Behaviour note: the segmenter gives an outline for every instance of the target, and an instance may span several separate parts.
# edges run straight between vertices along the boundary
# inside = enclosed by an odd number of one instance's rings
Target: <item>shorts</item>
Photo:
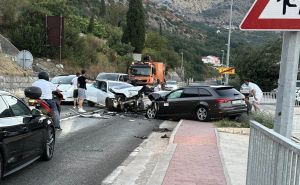
[[[84,100],[86,98],[85,89],[79,88],[78,89],[78,98],[82,100]]]
[[[78,98],[78,89],[74,89],[73,92],[73,98]]]

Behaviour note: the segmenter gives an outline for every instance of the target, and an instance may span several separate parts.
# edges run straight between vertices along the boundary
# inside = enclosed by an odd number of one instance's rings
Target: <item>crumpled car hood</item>
[[[111,88],[111,92],[115,94],[123,94],[127,97],[125,98],[130,98],[135,96],[139,94],[140,90],[144,87],[142,86],[134,86],[136,87],[132,87],[121,89]]]

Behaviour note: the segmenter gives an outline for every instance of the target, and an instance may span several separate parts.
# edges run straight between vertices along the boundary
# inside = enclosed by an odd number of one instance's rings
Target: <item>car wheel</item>
[[[147,118],[152,119],[154,119],[156,116],[157,111],[154,106],[152,106],[148,108],[146,112],[146,114]]]
[[[49,127],[47,131],[47,135],[46,144],[43,152],[42,159],[47,161],[51,159],[52,158],[54,153],[55,139],[55,132],[53,127]]]
[[[95,103],[90,101],[87,102],[89,107],[94,107],[95,105]]]
[[[114,107],[113,109],[112,101],[108,98],[106,98],[105,103],[106,108],[110,111],[113,111]]]
[[[196,114],[196,118],[200,121],[209,121],[209,116],[208,109],[202,106],[198,108],[197,107]]]

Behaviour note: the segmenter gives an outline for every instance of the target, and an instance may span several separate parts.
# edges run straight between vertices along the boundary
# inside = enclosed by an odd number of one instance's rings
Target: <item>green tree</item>
[[[92,15],[90,19],[89,24],[87,30],[88,33],[93,33],[94,29],[95,23],[94,15]]]
[[[113,1],[107,9],[106,20],[106,21],[112,25],[114,26],[121,27],[125,29],[126,25],[126,16],[128,9],[127,7],[119,3],[114,3]]]
[[[145,21],[144,10],[142,2],[142,0],[130,0],[129,3],[129,9],[127,13],[127,23],[123,36],[122,41],[126,43],[130,43],[135,49],[134,52],[141,53],[144,47],[145,39]]]
[[[151,32],[147,34],[147,37],[145,42],[145,46],[146,48],[150,48],[155,50],[158,51],[162,51],[163,49],[167,49],[168,45],[168,40],[164,37],[162,37],[159,33],[155,32]]]
[[[100,17],[105,17],[106,15],[106,7],[105,0],[101,0],[100,12],[99,13]]]
[[[269,91],[277,87],[277,84],[279,76],[279,66],[281,50],[281,41],[276,41],[278,42],[266,44],[265,46],[253,48],[249,47],[242,48],[234,53],[238,53],[234,58],[232,64],[236,67],[236,71],[241,80],[243,80],[247,78],[256,83],[261,87],[263,91]]]

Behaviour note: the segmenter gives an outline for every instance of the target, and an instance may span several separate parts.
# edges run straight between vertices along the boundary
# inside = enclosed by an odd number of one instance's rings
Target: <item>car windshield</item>
[[[119,89],[123,89],[133,87],[131,84],[123,83],[121,83],[109,82],[109,86],[110,88]]]
[[[133,67],[129,70],[131,70],[131,74],[133,75],[137,75],[150,76],[151,74],[151,68],[148,66],[140,66],[138,67]]]
[[[55,77],[50,81],[54,84],[71,84],[72,80],[75,76],[76,75],[72,75],[70,76],[57,76]]]
[[[216,91],[219,96],[224,97],[233,97],[237,95],[240,95],[240,92],[233,88],[216,88]]]
[[[120,74],[114,74],[100,73],[97,77],[96,79],[99,80],[105,80],[118,81],[119,75]]]
[[[167,81],[166,84],[169,85],[176,85],[176,81]]]

